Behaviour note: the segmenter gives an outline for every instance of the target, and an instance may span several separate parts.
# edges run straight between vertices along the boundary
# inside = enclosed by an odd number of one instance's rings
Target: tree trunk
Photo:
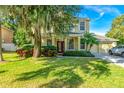
[[[33,57],[35,57],[36,58],[41,56],[41,34],[40,27],[38,26],[35,27],[34,38],[34,46]]]
[[[93,45],[94,44],[89,44],[89,51],[91,51],[91,49]]]
[[[86,42],[85,46],[86,44],[86,51],[88,51],[88,44]]]
[[[1,23],[0,25],[0,61],[3,61],[2,50],[2,34]]]

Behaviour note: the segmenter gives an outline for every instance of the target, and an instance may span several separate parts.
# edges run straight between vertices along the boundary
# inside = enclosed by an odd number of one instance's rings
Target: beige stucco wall
[[[115,42],[103,43],[102,42],[98,45],[93,45],[93,47],[91,49],[92,52],[101,53],[108,53],[108,50],[111,49],[111,48],[116,46],[118,44]]]

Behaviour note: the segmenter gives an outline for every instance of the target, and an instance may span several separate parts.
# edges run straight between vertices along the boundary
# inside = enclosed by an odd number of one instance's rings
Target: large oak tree
[[[25,29],[33,38],[34,40],[34,51],[33,56],[35,57],[39,57],[41,53],[41,46],[42,44],[41,39],[42,37],[41,32],[42,30],[45,34],[46,33],[52,29],[54,34],[62,34],[68,31],[69,29],[69,25],[75,22],[75,14],[77,14],[80,10],[80,6],[42,6],[38,5],[40,6],[8,6],[9,12],[10,10],[9,15],[16,19],[16,21],[18,25],[18,27]],[[49,33],[51,33],[50,31]]]

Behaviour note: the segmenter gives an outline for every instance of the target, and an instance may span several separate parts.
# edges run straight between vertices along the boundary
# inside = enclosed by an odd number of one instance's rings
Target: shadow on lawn
[[[92,59],[88,59],[85,61],[80,60],[82,59],[76,59],[72,60],[71,58],[67,60],[67,58],[63,59],[60,59],[64,61],[63,62],[57,61],[57,59],[54,59],[50,60],[52,59],[48,60],[50,59],[45,59],[43,60],[47,60],[46,64],[44,64],[44,68],[41,68],[35,71],[28,72],[20,74],[19,76],[20,77],[15,80],[16,81],[23,81],[32,79],[41,78],[49,78],[50,76],[55,79],[53,79],[47,83],[39,85],[38,87],[55,87],[53,88],[58,87],[77,87],[79,86],[87,80],[82,79],[84,78],[80,76],[80,75],[74,70],[78,68],[82,71],[82,75],[84,72],[86,75],[95,76],[97,78],[98,78],[103,75],[107,76],[108,75],[110,74],[110,70],[108,66],[108,62],[104,61],[99,59],[100,60],[94,59],[96,60]],[[51,62],[52,60],[56,60],[56,61]],[[65,61],[67,62],[64,62]]]
[[[19,58],[21,59],[11,60],[6,60],[9,62],[16,62],[19,61],[17,62],[21,61],[26,60],[26,58]]]
[[[42,87],[59,88],[65,87],[68,88],[75,88],[82,84],[84,81],[80,76],[76,74],[72,71],[70,70],[72,69],[66,69],[68,70],[64,70],[60,72],[53,74],[58,77],[54,79],[47,83],[43,84],[37,87],[43,88]]]
[[[5,70],[1,71],[0,70],[0,74],[3,73],[8,72]]]

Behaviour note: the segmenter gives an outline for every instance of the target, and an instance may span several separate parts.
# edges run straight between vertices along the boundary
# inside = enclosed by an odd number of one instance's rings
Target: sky
[[[97,6],[93,5],[85,5],[80,7],[84,8],[82,9],[79,15],[79,17],[86,18],[90,18],[90,32],[92,32],[100,35],[104,35],[110,30],[112,23],[113,19],[114,19],[119,16],[123,14],[124,14],[124,5],[95,5]]]

